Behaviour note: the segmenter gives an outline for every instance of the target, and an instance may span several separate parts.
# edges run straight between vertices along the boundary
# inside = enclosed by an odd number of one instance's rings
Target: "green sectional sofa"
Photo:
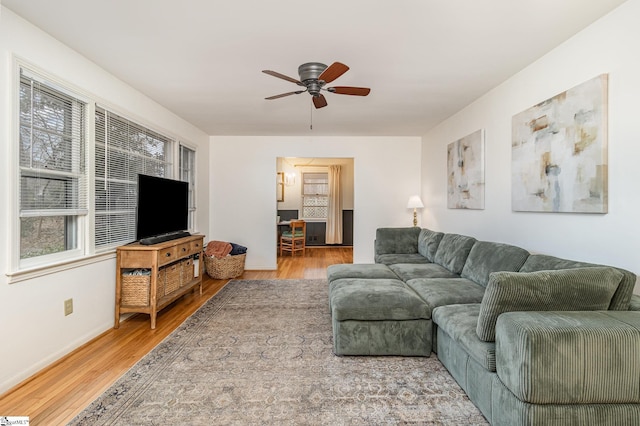
[[[374,355],[429,356],[433,351],[489,422],[498,425],[640,425],[640,296],[632,295],[637,276],[623,269],[574,261],[538,254],[508,244],[480,241],[468,236],[414,228],[381,228],[376,231],[375,264],[353,264],[333,265],[328,268],[329,302],[332,318],[334,352],[338,355]]]

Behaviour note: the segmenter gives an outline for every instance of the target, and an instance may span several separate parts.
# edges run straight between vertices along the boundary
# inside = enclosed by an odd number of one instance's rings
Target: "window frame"
[[[189,216],[188,221],[189,231],[192,232],[196,230],[197,193],[197,149],[193,146],[183,141],[178,141],[178,153],[177,157],[178,169],[178,178],[184,181],[183,176],[183,149],[193,153],[191,175],[191,179],[185,181],[189,183],[189,210],[188,208]]]
[[[15,60],[12,85],[13,113],[11,123],[12,128],[10,144],[12,163],[9,182],[12,200],[10,237],[11,241],[9,264],[10,271],[23,271],[46,267],[82,258],[87,252],[86,229],[90,212],[86,200],[91,185],[89,177],[90,163],[89,157],[90,135],[90,122],[88,118],[91,112],[91,100],[80,90],[72,85],[57,79],[39,68],[20,60]],[[52,171],[48,173],[43,169],[30,169],[21,165],[21,93],[23,78],[34,81],[52,91],[52,95],[61,95],[83,105],[84,117],[80,116],[77,123],[81,127],[84,138],[78,159],[84,157],[84,170],[79,173]],[[80,180],[74,196],[85,197],[84,208],[54,210],[34,209],[23,213],[21,203],[22,177],[27,175],[67,178],[75,176]],[[65,216],[65,222],[73,224],[72,229],[66,229],[64,238],[74,238],[75,247],[54,253],[22,258],[21,219],[25,217],[60,217]],[[75,217],[73,221],[67,220],[70,216]],[[84,193],[80,190],[81,186],[85,189]]]

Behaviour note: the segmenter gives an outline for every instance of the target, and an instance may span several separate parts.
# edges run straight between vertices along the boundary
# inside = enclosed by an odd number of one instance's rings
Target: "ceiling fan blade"
[[[301,90],[299,91],[295,91],[281,94],[272,96],[265,98],[267,100],[272,100],[277,99],[288,96],[296,94],[300,94],[304,92],[305,92],[305,90]]]
[[[349,70],[349,67],[339,62],[335,62],[327,68],[322,72],[318,78],[318,80],[322,80],[328,83],[333,81],[342,75]]]
[[[292,78],[280,73],[270,70],[263,70],[262,72],[275,77],[297,84],[297,85],[304,86],[299,80]]]
[[[313,97],[313,103],[316,109],[322,108],[328,105],[325,97],[321,94],[320,95],[314,96]]]
[[[366,96],[370,93],[371,89],[369,88],[360,87],[340,86],[336,86],[326,89],[329,91],[338,94],[349,95],[362,96]]]

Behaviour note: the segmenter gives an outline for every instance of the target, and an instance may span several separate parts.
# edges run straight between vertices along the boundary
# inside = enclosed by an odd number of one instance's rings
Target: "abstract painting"
[[[517,211],[591,213],[607,213],[608,198],[607,177],[607,98],[608,75],[603,74],[551,98],[514,116],[512,122],[512,210]]]
[[[457,209],[484,209],[484,133],[482,129],[451,143],[447,147],[447,162],[448,166],[447,173],[448,194],[447,203],[448,208]]]

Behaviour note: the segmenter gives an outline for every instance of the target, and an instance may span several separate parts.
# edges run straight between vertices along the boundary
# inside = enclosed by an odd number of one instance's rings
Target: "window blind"
[[[96,136],[95,141],[95,249],[111,248],[136,240],[137,179],[140,174],[171,178],[171,169],[170,154],[173,141],[167,137],[102,108],[96,108],[95,123]]]
[[[302,191],[303,189],[302,217],[308,219],[323,219],[327,217],[328,209],[328,173],[303,173],[303,180]]]
[[[24,259],[78,248],[78,216],[87,215],[86,138],[85,120],[86,104],[72,94],[58,88],[26,70],[21,68],[19,94],[19,182],[20,258]]]

